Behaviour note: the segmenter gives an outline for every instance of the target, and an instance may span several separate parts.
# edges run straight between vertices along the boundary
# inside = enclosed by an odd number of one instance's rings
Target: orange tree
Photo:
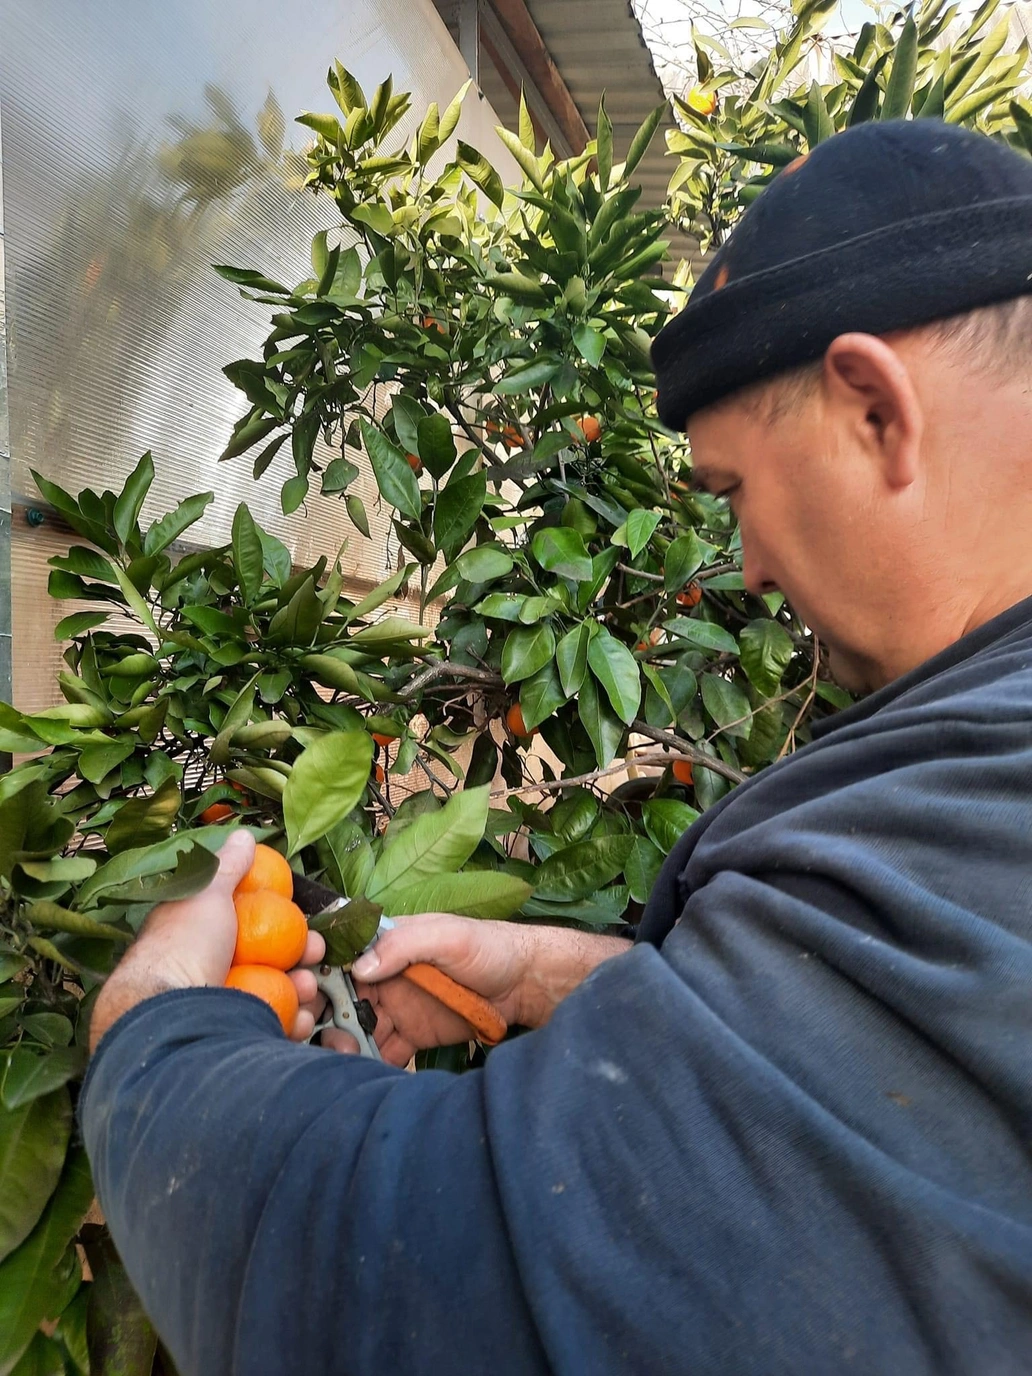
[[[249,400],[225,458],[253,451],[256,481],[288,443],[295,470],[283,488],[283,509],[295,510],[313,485],[342,498],[351,525],[364,539],[369,518],[352,485],[367,465],[401,548],[395,572],[360,601],[348,597],[339,556],[302,569],[241,503],[226,544],[172,558],[213,495],[197,494],[146,526],[139,519],[154,469],[145,455],[119,492],[69,494],[42,476],[38,487],[79,538],[52,566],[50,595],[77,604],[56,628],[66,650],[59,706],[29,715],[0,704],[0,749],[29,756],[0,780],[0,1372],[168,1369],[100,1224],[83,1224],[92,1186],[71,1126],[92,997],[114,960],[155,902],[196,892],[211,876],[226,826],[241,824],[361,903],[327,934],[333,960],[347,964],[380,912],[445,907],[464,914],[603,926],[635,918],[667,850],[692,819],[738,780],[806,740],[809,721],[841,700],[820,675],[819,648],[778,597],[752,598],[742,588],[734,526],[722,503],[689,490],[689,456],[654,418],[647,343],[677,300],[653,273],[664,256],[661,215],[638,209],[632,173],[659,119],[651,118],[618,163],[603,106],[594,145],[568,163],[537,151],[525,112],[518,134],[500,131],[526,178],[509,193],[484,158],[464,144],[443,168],[440,148],[455,128],[459,106],[428,112],[410,146],[382,151],[408,100],[384,84],[369,101],[340,66],[329,77],[339,113],[302,117],[317,137],[308,159],[310,183],[340,207],[343,238],[316,237],[310,280],[286,287],[249,268],[221,270],[274,314],[263,355],[226,369]],[[406,594],[410,615],[384,615],[385,604]],[[466,1046],[438,1061],[461,1069],[471,1058]],[[415,773],[425,785],[400,797],[398,779]],[[624,776],[632,755],[652,772]],[[799,142],[787,114],[778,139]],[[84,1248],[93,1281],[82,1284]]]

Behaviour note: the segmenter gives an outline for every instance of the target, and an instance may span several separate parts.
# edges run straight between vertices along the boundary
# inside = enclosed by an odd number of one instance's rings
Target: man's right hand
[[[491,1002],[510,1025],[537,1027],[546,1022],[557,1004],[601,962],[630,949],[627,940],[564,929],[466,918],[445,914],[425,914],[396,919],[397,927],[380,935],[374,947],[357,961],[353,970],[358,996],[369,999],[377,1014],[376,1042],[386,1062],[405,1066],[417,1050],[462,1042],[474,1035],[473,1028],[425,991],[399,976],[407,965],[429,962]],[[355,1043],[348,1034],[329,1029],[322,1034],[322,1044],[343,1051],[355,1051]]]

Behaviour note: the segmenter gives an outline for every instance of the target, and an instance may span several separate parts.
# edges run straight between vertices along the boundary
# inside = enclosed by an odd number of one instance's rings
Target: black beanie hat
[[[751,383],[821,357],[835,337],[850,330],[881,335],[1032,292],[1032,160],[987,136],[930,119],[865,123],[837,135],[784,169],[748,210],[702,274],[686,307],[655,337],[652,354],[658,380],[658,412],[665,425],[680,430],[694,412]]]

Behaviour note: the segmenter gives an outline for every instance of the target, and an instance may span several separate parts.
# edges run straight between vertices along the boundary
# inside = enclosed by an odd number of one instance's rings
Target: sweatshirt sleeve
[[[490,1153],[479,1077],[428,1072],[416,1076],[384,1065],[288,1042],[271,1012],[251,996],[227,989],[191,989],[162,994],[139,1005],[115,1024],[99,1045],[80,1100],[80,1119],[104,1215],[131,1279],[182,1376],[225,1376],[296,1370],[315,1376],[339,1372],[546,1371],[509,1245]],[[453,1322],[454,1304],[484,1317],[467,1328]]]

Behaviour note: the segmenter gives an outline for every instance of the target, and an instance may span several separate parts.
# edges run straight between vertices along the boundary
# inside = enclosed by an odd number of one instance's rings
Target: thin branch
[[[488,670],[445,662],[437,662],[418,675],[403,689],[396,694],[400,700],[409,700],[435,681],[446,678],[464,678],[473,683],[481,683],[498,688],[504,686],[500,675]]]
[[[671,733],[651,726],[643,721],[635,720],[631,725],[630,730],[642,735],[687,757],[694,762],[735,783],[744,782],[747,776],[718,758],[710,755]]]
[[[454,788],[449,786],[432,772],[420,754],[416,754],[416,763],[423,771],[432,785],[436,783],[449,798],[454,791]]]
[[[794,751],[795,743],[795,734],[803,718],[809,709],[816,695],[816,686],[820,664],[820,641],[815,633],[813,637],[814,648],[812,672],[808,680],[809,691],[800,708],[790,728],[785,741],[776,758],[775,763],[781,760],[789,751],[790,746]]]
[[[669,755],[657,752],[650,754],[638,755],[620,760],[603,769],[558,780],[533,783],[516,788],[499,790],[492,793],[490,798],[502,798],[532,792],[540,792],[544,793],[563,790],[570,787],[593,783],[603,778],[626,771],[629,766],[652,765],[665,767],[671,763]]]

